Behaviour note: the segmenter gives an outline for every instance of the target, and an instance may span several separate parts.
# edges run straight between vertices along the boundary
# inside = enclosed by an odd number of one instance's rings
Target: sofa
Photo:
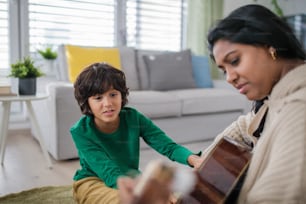
[[[211,140],[220,132],[240,115],[250,110],[250,103],[241,95],[223,80],[211,80],[208,59],[203,56],[195,56],[188,50],[176,52],[170,52],[143,50],[127,47],[119,47],[114,49],[119,53],[120,67],[126,74],[127,85],[130,92],[127,106],[135,108],[151,119],[175,141],[180,144],[185,144]],[[35,110],[45,143],[50,154],[57,160],[64,160],[78,158],[77,152],[69,131],[70,127],[82,116],[73,94],[73,83],[69,77],[71,62],[68,62],[73,54],[67,52],[68,45],[61,45],[58,51],[57,66],[53,77],[38,78],[38,91],[47,92],[50,96],[45,100],[34,102]],[[99,48],[75,46],[82,51],[76,54],[76,61],[84,56],[93,56],[92,52]],[[140,147],[144,149],[149,147],[142,141]],[[115,48],[100,48],[106,50]],[[90,52],[85,54],[82,52]]]

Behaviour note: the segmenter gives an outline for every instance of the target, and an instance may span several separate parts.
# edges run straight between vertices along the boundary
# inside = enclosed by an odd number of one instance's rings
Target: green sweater
[[[127,175],[132,172],[140,173],[139,166],[140,140],[141,136],[145,142],[161,154],[166,156],[170,159],[177,162],[188,165],[187,159],[192,153],[191,151],[177,144],[172,140],[159,128],[149,119],[133,108],[124,107],[120,113],[120,123],[119,127],[114,133],[108,134],[102,133],[96,128],[92,117],[84,116],[71,127],[70,131],[75,144],[78,150],[81,168],[75,173],[74,180],[77,180],[88,177],[98,177],[105,182],[106,185],[113,188],[117,188],[116,183],[117,178],[122,175]]]

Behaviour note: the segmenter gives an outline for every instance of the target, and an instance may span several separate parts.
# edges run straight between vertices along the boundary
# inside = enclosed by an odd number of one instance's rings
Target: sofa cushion
[[[149,88],[149,80],[148,71],[146,67],[143,56],[150,55],[160,54],[164,52],[160,51],[150,50],[136,50],[136,60],[139,76],[140,89],[143,90],[148,90]]]
[[[128,106],[136,108],[137,110],[141,112],[145,115],[150,118],[171,117],[177,117],[181,115],[181,103],[178,97],[177,97],[166,92],[164,92],[147,90],[145,91],[134,91],[130,92],[130,94],[128,98],[129,101]]]
[[[124,47],[120,47],[119,50],[120,51],[121,67],[124,72],[126,76],[126,80],[127,86],[130,90],[139,90],[140,88],[139,78],[138,74],[138,70],[136,64],[136,57],[135,50],[134,48]]]
[[[245,106],[245,100],[241,99],[245,97],[237,92],[226,89],[202,88],[198,88],[196,89],[188,89],[182,90],[168,91],[169,95],[175,95],[181,100],[182,104],[182,115],[200,114],[205,113],[214,113],[221,112],[234,111],[241,110],[242,113]]]
[[[137,66],[136,63],[136,53],[134,48],[124,47],[119,47],[120,58],[121,64],[121,69],[125,72],[127,85],[128,86],[130,90],[138,90],[140,89],[140,85]],[[68,67],[66,53],[65,45],[60,45],[58,48],[58,56],[57,61],[58,65],[56,71],[56,78],[61,81],[69,81],[68,74]],[[93,47],[89,47],[87,48],[91,48]]]
[[[68,74],[70,82],[74,82],[81,71],[87,66],[93,63],[98,62],[106,62],[117,68],[121,69],[121,64],[120,60],[119,49],[117,48],[112,48],[90,47],[84,47],[72,45],[65,45],[65,49],[66,53],[68,69]]]
[[[212,78],[211,77],[210,68],[208,58],[209,57],[203,56],[192,55],[192,62],[193,76],[195,80],[196,86],[199,88],[212,88],[213,86]]]
[[[167,90],[180,89],[195,88],[195,80],[194,82],[192,71],[191,54],[190,50],[184,50],[184,51],[172,53],[168,53],[153,55],[144,56],[144,60],[149,74],[149,85],[150,89],[155,90]]]

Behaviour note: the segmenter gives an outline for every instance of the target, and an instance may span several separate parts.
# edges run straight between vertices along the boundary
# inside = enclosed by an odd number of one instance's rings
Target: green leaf
[[[39,77],[44,76],[44,72],[43,74],[40,69],[34,65],[34,61],[29,57],[24,57],[24,59],[22,60],[17,61],[15,64],[11,64],[11,73],[7,76],[11,77],[20,78],[28,78]]]
[[[54,51],[50,48],[52,47],[48,47],[43,50],[42,49],[38,50],[38,52],[42,57],[46,59],[52,59],[50,60],[55,59],[57,58],[57,52]]]

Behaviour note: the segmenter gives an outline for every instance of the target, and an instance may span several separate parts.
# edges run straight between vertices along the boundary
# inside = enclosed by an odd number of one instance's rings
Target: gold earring
[[[276,54],[275,50],[271,50],[270,53],[273,60],[276,60]]]

